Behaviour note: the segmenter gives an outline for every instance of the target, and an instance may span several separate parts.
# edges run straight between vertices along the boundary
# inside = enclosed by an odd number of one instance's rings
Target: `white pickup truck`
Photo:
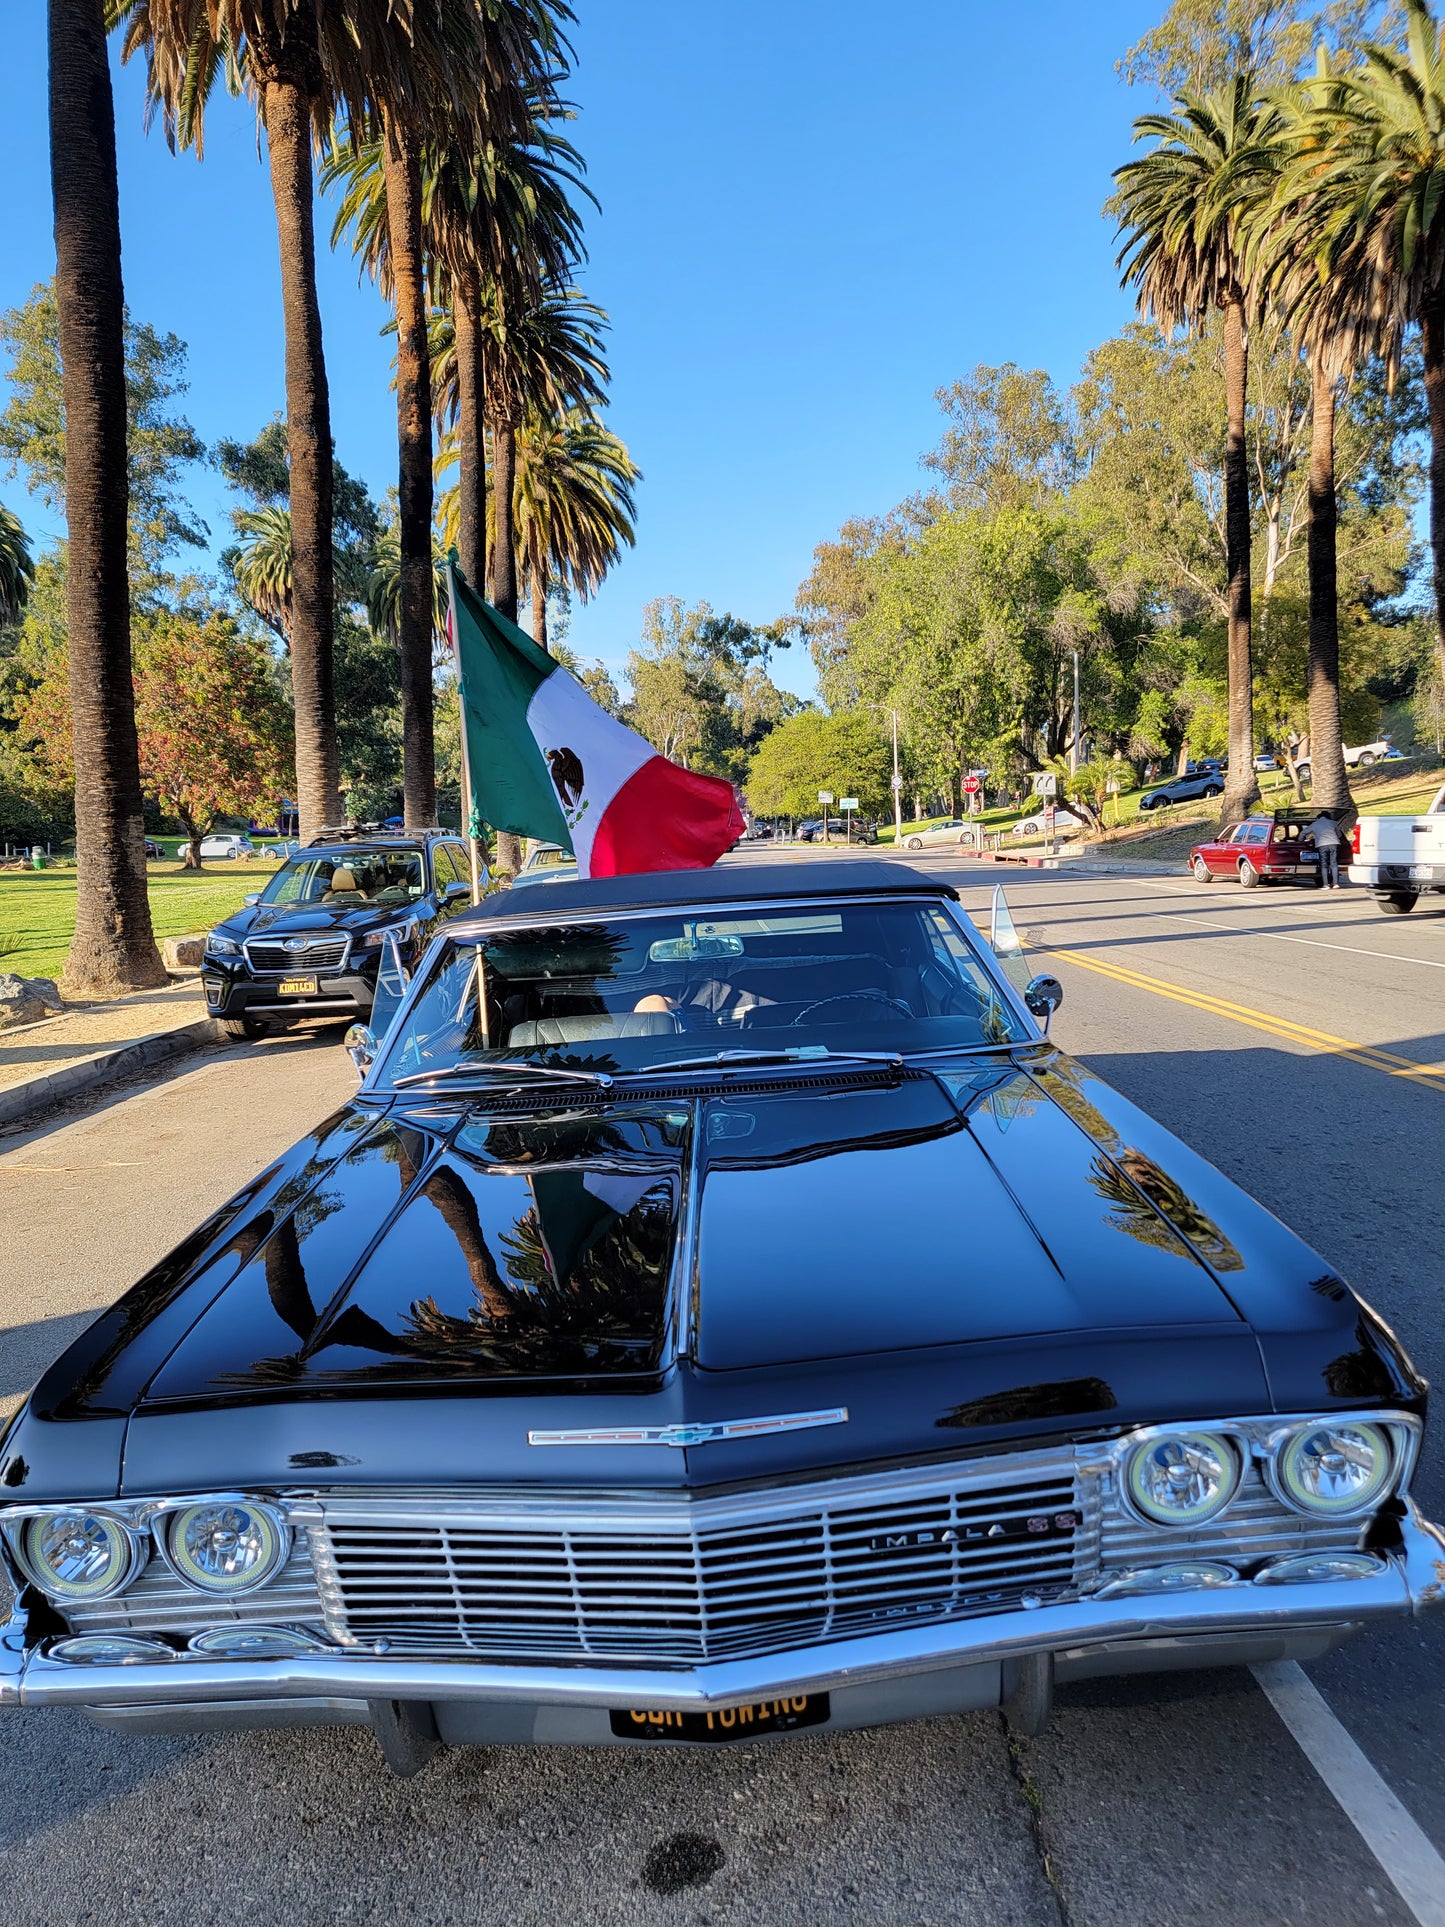
[[[1350,881],[1370,888],[1381,910],[1392,915],[1411,912],[1420,896],[1431,891],[1445,893],[1445,787],[1441,787],[1423,816],[1360,816],[1351,833]]]

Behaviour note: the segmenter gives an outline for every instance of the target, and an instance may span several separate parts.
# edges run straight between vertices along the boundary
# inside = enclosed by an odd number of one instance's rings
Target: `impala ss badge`
[[[616,1445],[660,1445],[679,1449],[715,1442],[847,1423],[849,1415],[846,1407],[818,1411],[704,1423],[685,1423],[654,1427],[623,1427],[528,1431],[529,1446]]]

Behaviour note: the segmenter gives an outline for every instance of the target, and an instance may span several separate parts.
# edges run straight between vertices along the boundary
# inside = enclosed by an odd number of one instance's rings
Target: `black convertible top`
[[[740,863],[723,868],[652,872],[586,880],[572,879],[500,892],[454,919],[446,928],[452,936],[495,921],[568,917],[585,912],[816,897],[891,895],[959,896],[957,890],[900,862],[876,859],[800,860],[792,862]]]

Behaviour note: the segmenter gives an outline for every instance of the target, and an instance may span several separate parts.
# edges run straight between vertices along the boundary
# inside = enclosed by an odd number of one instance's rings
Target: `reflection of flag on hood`
[[[450,626],[457,659],[475,814],[498,829],[553,841],[573,851],[582,877],[708,867],[731,847],[745,826],[731,783],[677,767],[596,704],[568,672],[473,591],[452,567]]]
[[[567,1282],[582,1259],[619,1218],[627,1214],[659,1180],[659,1174],[631,1174],[575,1167],[537,1172],[529,1178],[543,1244],[553,1279],[560,1285]]]

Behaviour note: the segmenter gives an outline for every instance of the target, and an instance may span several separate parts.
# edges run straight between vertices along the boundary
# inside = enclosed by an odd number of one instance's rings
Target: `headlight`
[[[168,1523],[165,1541],[166,1558],[179,1578],[199,1589],[214,1594],[243,1593],[261,1585],[274,1574],[289,1550],[289,1530],[269,1508],[241,1500],[196,1504],[176,1513]]]
[[[1321,1421],[1297,1428],[1278,1448],[1274,1462],[1275,1482],[1281,1498],[1300,1511],[1331,1516],[1347,1516],[1367,1510],[1379,1500],[1390,1483],[1394,1463],[1388,1438],[1380,1428],[1368,1423]]]
[[[143,1558],[139,1541],[117,1519],[77,1507],[28,1520],[21,1535],[22,1562],[31,1578],[47,1595],[66,1601],[96,1601],[115,1595],[129,1582]]]
[[[206,938],[205,951],[212,956],[232,956],[240,954],[240,945],[235,941],[212,932]]]
[[[1171,1526],[1197,1526],[1217,1516],[1233,1498],[1242,1474],[1237,1453],[1223,1436],[1207,1432],[1180,1432],[1161,1433],[1136,1446],[1126,1461],[1124,1484],[1129,1503],[1147,1520]]]
[[[386,926],[370,933],[363,938],[361,948],[379,948],[386,944],[388,938],[394,937],[399,946],[404,946],[413,942],[418,935],[418,925],[416,919],[409,919],[402,923]]]

